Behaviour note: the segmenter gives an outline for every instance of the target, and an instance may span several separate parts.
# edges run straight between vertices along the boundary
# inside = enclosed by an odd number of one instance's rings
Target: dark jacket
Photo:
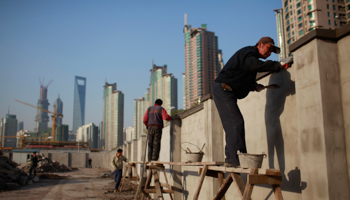
[[[257,84],[255,80],[258,72],[280,71],[281,65],[279,62],[268,60],[264,62],[259,59],[259,53],[257,47],[253,46],[249,46],[241,49],[236,52],[228,61],[220,72],[215,82],[224,83],[228,84],[232,89],[234,94],[236,95],[237,99],[242,99],[246,97],[249,93],[249,92],[254,90]]]
[[[36,167],[38,162],[38,157],[37,156],[35,157],[32,156],[31,159],[31,166],[32,166]]]
[[[146,111],[145,116],[144,114],[143,120],[144,124],[148,127],[149,126],[158,126],[162,128],[164,127],[163,120],[165,120],[169,121],[172,119],[168,114],[164,108],[157,104],[153,105],[155,106],[150,106]]]

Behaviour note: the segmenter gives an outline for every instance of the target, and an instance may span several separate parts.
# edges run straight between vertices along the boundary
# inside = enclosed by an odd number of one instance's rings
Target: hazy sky
[[[72,128],[74,81],[75,75],[87,78],[85,124],[92,123],[98,124],[102,121],[103,103],[103,87],[106,78],[108,83],[117,83],[117,89],[124,93],[124,127],[133,126],[133,99],[143,97],[150,82],[150,71],[153,57],[156,65],[168,65],[168,73],[173,73],[178,80],[178,107],[183,109],[182,96],[182,74],[185,70],[184,55],[184,40],[183,29],[185,12],[188,17],[188,23],[193,27],[199,27],[203,24],[207,24],[207,30],[214,32],[218,37],[219,47],[223,52],[224,64],[239,49],[245,46],[253,45],[263,36],[271,36],[277,44],[277,36],[275,14],[273,10],[282,7],[282,0],[249,0],[245,1],[213,0],[209,1],[201,0],[172,1],[168,0],[127,0],[100,1],[94,0],[1,0],[0,5],[0,119],[6,116],[10,105],[10,114],[16,114],[18,121],[24,121],[24,129],[33,130],[35,126],[36,109],[13,101],[17,99],[36,106],[39,98],[40,88],[39,78],[45,78],[45,84],[52,80],[48,88],[49,110],[53,110],[53,104],[59,94],[64,104],[63,109],[63,123]],[[275,54],[268,59],[279,59]],[[51,128],[51,119],[49,124]]]

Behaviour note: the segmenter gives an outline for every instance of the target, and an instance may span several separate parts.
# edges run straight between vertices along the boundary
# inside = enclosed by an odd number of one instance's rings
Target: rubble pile
[[[37,155],[38,159],[38,162],[37,173],[48,172],[66,172],[70,171],[77,170],[77,168],[67,167],[66,165],[62,164],[60,166],[60,163],[52,160],[48,158],[43,155]],[[27,162],[27,163],[24,164],[20,166],[20,170],[21,169],[27,173],[29,173],[31,162],[29,158]]]
[[[9,158],[0,154],[0,190],[10,190],[15,189],[22,185],[22,186],[27,184],[27,175],[18,168],[17,167],[17,163],[13,162],[14,161],[9,160]]]

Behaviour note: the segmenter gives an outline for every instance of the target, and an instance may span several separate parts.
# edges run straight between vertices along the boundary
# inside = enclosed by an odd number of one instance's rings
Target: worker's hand
[[[286,70],[291,67],[291,64],[287,63],[285,63],[281,62],[281,68],[284,68]]]
[[[264,89],[266,88],[262,85],[261,84],[257,84],[255,88],[255,91],[259,92],[263,90]]]

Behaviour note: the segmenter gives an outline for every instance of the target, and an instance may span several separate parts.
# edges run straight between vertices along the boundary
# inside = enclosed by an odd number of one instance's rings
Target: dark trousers
[[[157,126],[149,126],[148,129],[148,161],[157,161],[159,157],[160,150],[161,144],[162,128]]]
[[[234,93],[223,89],[221,86],[221,83],[215,83],[213,87],[213,91],[212,91],[215,103],[217,108],[226,134],[225,137],[226,144],[225,149],[225,162],[230,163],[234,166],[239,166],[239,161],[237,151],[238,150],[243,153],[247,153],[246,146],[245,137],[244,120],[239,108],[237,104],[237,99],[234,94]]]
[[[122,176],[122,170],[115,170],[114,173],[114,180],[116,184],[115,187],[115,189],[119,189],[117,188],[119,187]]]
[[[34,178],[36,175],[36,166],[31,166],[29,172],[30,175],[32,175],[32,171],[34,170]]]

